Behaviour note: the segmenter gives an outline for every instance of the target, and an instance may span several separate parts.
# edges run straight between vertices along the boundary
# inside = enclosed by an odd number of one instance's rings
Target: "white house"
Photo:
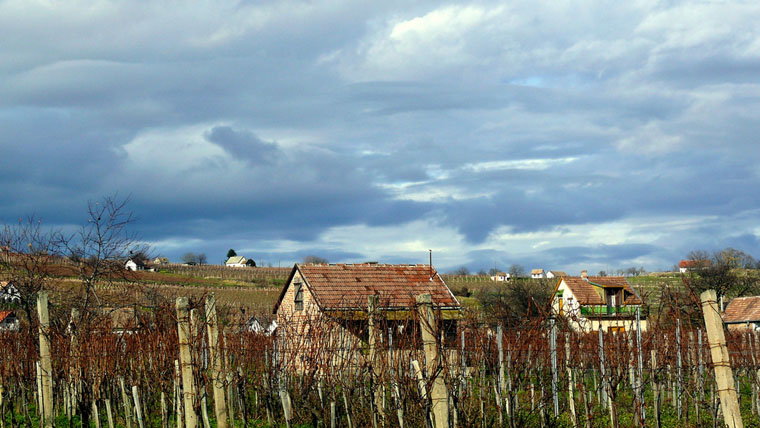
[[[245,257],[241,256],[235,256],[228,258],[228,260],[224,263],[228,267],[246,267],[247,260]]]
[[[559,279],[555,289],[552,301],[552,309],[555,314],[565,317],[572,328],[576,330],[589,332],[601,329],[610,332],[618,332],[634,330],[636,326],[635,321],[635,315],[637,310],[644,302],[624,277],[589,277],[584,270],[581,277],[574,277],[564,276]],[[642,331],[646,330],[646,320],[641,319],[641,325]]]
[[[20,293],[18,289],[14,284],[7,281],[3,281],[5,282],[0,282],[0,302],[7,303],[19,303],[21,299]]]
[[[565,272],[561,271],[547,271],[546,274],[546,278],[557,278],[561,277],[568,276]]]
[[[495,275],[490,277],[492,281],[504,282],[509,280],[511,276],[510,274],[503,272],[497,272]]]
[[[259,319],[255,317],[251,317],[246,323],[246,327],[247,331],[268,336],[272,335],[278,326],[276,320],[269,322],[263,321],[269,326],[265,327]]]
[[[140,260],[129,259],[125,264],[125,269],[129,271],[133,271],[146,270],[147,266]]]
[[[531,278],[536,279],[546,278],[547,277],[546,274],[543,269],[533,269],[531,272]]]

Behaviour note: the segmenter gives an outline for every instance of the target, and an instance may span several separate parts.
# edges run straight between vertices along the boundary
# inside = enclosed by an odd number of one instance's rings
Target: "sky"
[[[649,270],[668,270],[691,251],[734,247],[760,258],[760,21],[760,2],[598,1],[417,2],[297,1],[68,1],[0,0],[0,222],[34,214],[49,226],[66,228],[86,221],[86,204],[111,194],[127,198],[137,220],[131,227],[155,253],[178,261],[185,252],[205,252],[210,263],[221,263],[229,248],[262,264],[287,266],[312,253],[336,262],[427,263],[430,248],[438,270],[523,267],[564,270],[570,274],[642,266]]]

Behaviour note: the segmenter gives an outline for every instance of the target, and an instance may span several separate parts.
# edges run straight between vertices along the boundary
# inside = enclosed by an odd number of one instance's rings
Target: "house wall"
[[[297,319],[302,320],[319,314],[320,310],[306,282],[297,270],[290,283],[288,283],[286,291],[280,303],[276,314],[277,318],[290,319]],[[304,309],[300,311],[295,310],[295,288],[293,284],[300,281],[302,283],[303,291],[303,297]]]
[[[726,327],[730,330],[734,331],[749,330],[755,330],[760,328],[760,323],[751,322],[747,322],[745,323],[734,323],[726,324]]]
[[[557,292],[562,292],[563,296],[559,297],[555,294],[552,306],[555,313],[560,314],[560,300],[563,300],[562,311],[564,315],[575,315],[580,314],[580,306],[577,301],[577,298],[573,295],[572,291],[563,280],[557,289]],[[573,302],[569,302],[571,298]]]

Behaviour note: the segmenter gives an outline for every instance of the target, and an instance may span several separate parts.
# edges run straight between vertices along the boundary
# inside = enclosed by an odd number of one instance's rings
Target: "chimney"
[[[581,278],[586,281],[588,281],[588,274],[587,270],[582,270],[581,273]]]

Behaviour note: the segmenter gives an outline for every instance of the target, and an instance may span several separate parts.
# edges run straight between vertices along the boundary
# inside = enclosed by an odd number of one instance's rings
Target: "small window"
[[[298,282],[299,283],[294,283],[295,290],[295,294],[294,301],[295,310],[299,311],[303,310],[303,290],[302,283]]]

